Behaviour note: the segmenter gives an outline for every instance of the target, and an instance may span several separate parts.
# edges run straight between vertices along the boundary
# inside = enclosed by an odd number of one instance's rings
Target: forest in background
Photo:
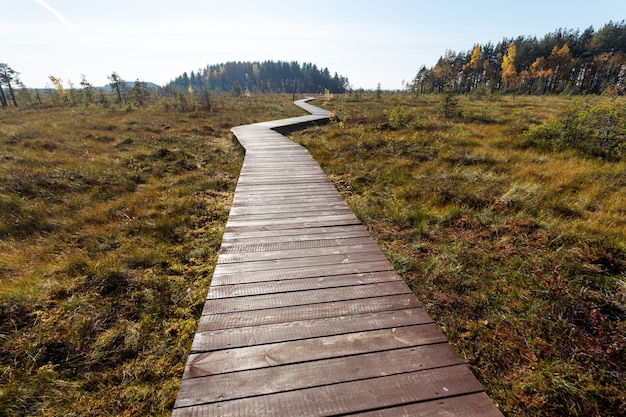
[[[326,88],[332,93],[344,93],[349,85],[348,78],[339,75],[335,72],[333,76],[327,68],[318,68],[316,64],[308,63],[301,64],[297,62],[275,61],[265,61],[263,62],[230,62],[212,65],[208,65],[204,68],[190,74],[184,73],[173,80],[166,86],[181,90],[186,90],[190,88],[197,91],[204,90],[240,93],[244,90],[253,93],[322,93]]]
[[[540,38],[533,36],[519,36],[515,38],[505,38],[497,43],[475,44],[473,49],[461,52],[447,51],[432,68],[422,66],[411,82],[406,83],[406,89],[416,94],[438,93],[509,94],[601,94],[607,92],[621,96],[626,90],[626,21],[610,22],[597,31],[592,26],[584,30],[559,29]],[[177,97],[184,108],[189,96],[194,97],[210,108],[210,94],[231,94],[235,96],[265,93],[288,93],[293,94],[330,92],[334,94],[347,93],[358,97],[364,90],[354,91],[347,78],[315,64],[269,60],[261,62],[230,62],[208,65],[204,68],[177,76],[165,86],[159,86],[139,80],[128,82],[114,71],[108,76],[110,83],[104,88],[96,87],[83,75],[78,86],[50,74],[50,83],[46,89],[30,89],[19,78],[20,73],[5,63],[0,63],[0,104],[3,108],[21,105],[32,107],[44,104],[41,96],[43,91],[49,93],[55,105],[130,103],[142,106],[153,96]]]
[[[599,94],[608,89],[616,89],[623,94],[626,80],[626,22],[620,22],[610,22],[597,31],[592,26],[585,30],[559,29],[539,39],[534,36],[521,36],[503,40],[495,45],[490,42],[484,45],[476,44],[472,50],[458,53],[449,50],[432,68],[422,67],[409,87],[417,93],[443,92],[447,90],[463,93],[475,91],[529,94]]]
[[[108,76],[109,84],[102,87],[95,87],[83,73],[78,87],[70,81],[64,82],[59,76],[49,75],[49,83],[45,89],[30,89],[20,79],[20,73],[6,63],[0,63],[0,106],[4,108],[21,106],[32,107],[53,105],[58,106],[95,105],[106,107],[112,104],[121,104],[142,107],[159,97],[175,97],[184,112],[188,102],[200,102],[205,109],[211,109],[211,95],[228,94],[236,97],[262,93],[287,93],[292,94],[329,92],[333,94],[344,93],[349,85],[348,78],[337,74],[331,75],[329,70],[310,63],[299,64],[298,62],[266,61],[262,62],[229,62],[210,66],[189,74],[185,72],[164,86],[140,80],[128,81],[121,75],[114,71]]]

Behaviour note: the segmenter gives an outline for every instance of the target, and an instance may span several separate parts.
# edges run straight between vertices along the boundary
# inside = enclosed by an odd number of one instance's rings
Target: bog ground
[[[616,416],[625,414],[624,323],[626,305],[626,168],[618,147],[598,156],[606,148],[590,148],[569,139],[589,125],[587,112],[602,107],[624,109],[623,98],[509,97],[457,98],[447,102],[439,95],[385,94],[359,97],[335,96],[325,106],[339,116],[329,125],[291,135],[310,150],[363,223],[503,411],[510,416],[559,415]],[[292,96],[255,96],[249,98],[214,98],[214,112],[182,111],[174,104],[154,103],[144,109],[77,107],[0,111],[0,415],[170,415],[185,360],[210,281],[243,154],[228,131],[233,125],[303,114],[289,103]],[[625,122],[615,113],[618,129]],[[595,121],[606,114],[597,109]]]

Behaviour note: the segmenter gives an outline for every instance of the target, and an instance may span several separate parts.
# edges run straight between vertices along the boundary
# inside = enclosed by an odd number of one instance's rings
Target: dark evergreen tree
[[[9,98],[15,107],[18,106],[13,88],[13,84],[19,84],[18,73],[11,68],[8,64],[4,63],[0,63],[0,101],[3,107],[9,106],[9,102],[6,95],[4,94],[3,87],[4,85],[8,90],[9,94]]]
[[[108,78],[110,81],[110,85],[114,92],[115,91],[118,98],[119,103],[128,103],[128,90],[127,86],[126,81],[115,72],[113,72]]]

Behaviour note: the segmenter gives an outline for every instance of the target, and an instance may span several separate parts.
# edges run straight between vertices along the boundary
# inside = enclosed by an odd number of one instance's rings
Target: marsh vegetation
[[[251,101],[217,96],[212,111],[181,111],[179,104],[161,99],[141,108],[112,105],[105,108],[93,105],[26,109],[6,109],[0,112],[0,326],[0,416],[79,416],[165,416],[171,413],[184,365],[208,289],[243,155],[229,129],[240,124],[301,114],[300,110],[290,104],[291,96],[260,96]]]
[[[337,97],[327,106],[338,115],[334,124],[294,135],[294,139],[308,148],[398,270],[507,416],[617,416],[626,413],[623,393],[626,387],[626,166],[624,151],[626,136],[625,102],[623,97],[481,96],[383,94],[379,96]]]
[[[382,92],[336,95],[324,104],[337,115],[331,124],[291,135],[312,153],[395,266],[507,416],[616,416],[625,414],[626,364],[626,183],[624,97],[584,97],[469,95],[416,95]],[[235,125],[301,114],[290,104],[291,96],[258,95],[248,98],[213,95],[211,111],[173,97],[151,101],[142,107],[125,105],[7,108],[0,115],[0,415],[85,416],[124,415],[169,416],[211,277],[243,155],[228,129]]]

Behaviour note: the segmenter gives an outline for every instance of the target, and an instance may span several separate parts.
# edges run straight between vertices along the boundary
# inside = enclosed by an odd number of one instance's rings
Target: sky
[[[375,89],[379,82],[384,90],[399,89],[413,78],[422,65],[432,67],[447,50],[458,52],[471,50],[476,43],[498,42],[505,38],[521,36],[542,36],[559,28],[583,30],[591,26],[597,30],[610,21],[618,22],[626,19],[626,0],[547,1],[525,0],[521,2],[498,1],[406,0],[317,0],[308,2],[297,0],[0,0],[0,60],[18,72],[23,83],[30,88],[47,87],[51,75],[78,86],[83,75],[93,85],[102,86],[108,83],[107,76],[116,71],[126,81],[140,80],[164,85],[181,74],[228,61],[259,61],[272,60],[308,62],[348,78],[352,88]]]

